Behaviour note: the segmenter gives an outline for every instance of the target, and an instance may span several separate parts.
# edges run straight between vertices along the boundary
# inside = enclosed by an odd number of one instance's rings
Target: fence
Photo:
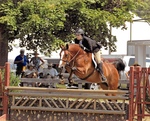
[[[42,83],[40,84],[45,85],[50,88],[52,87],[56,87],[56,84],[63,82],[61,83],[65,84],[63,83],[68,84],[69,84],[68,78],[69,76],[69,74],[65,74],[64,78],[62,79],[64,80],[62,80],[58,78],[38,78],[40,79],[36,78],[20,78],[21,82],[22,82],[22,86],[28,87],[27,86],[31,87],[35,87],[36,83]],[[91,82],[87,82],[86,80],[82,80],[78,78],[74,77],[73,79],[74,83],[75,86],[76,84],[76,88],[81,89],[84,87],[87,89],[87,88],[91,88],[89,87],[85,87],[86,85],[84,84],[91,84]],[[124,79],[120,79],[119,81],[119,85],[125,84],[129,84],[129,80]]]
[[[27,116],[31,110],[37,115],[39,115],[39,118],[36,117],[35,121],[41,121],[41,120],[46,121],[46,119],[49,121],[60,121],[64,120],[65,121],[73,121],[77,120],[82,121],[86,120],[87,121],[92,119],[95,120],[102,121],[100,120],[105,121],[105,117],[100,117],[100,115],[102,116],[107,115],[107,120],[109,116],[109,120],[110,119],[114,118],[114,121],[118,121],[115,119],[122,120],[126,120],[128,115],[126,115],[128,112],[128,105],[125,100],[128,100],[128,95],[127,97],[128,91],[112,90],[94,90],[72,89],[54,89],[46,88],[26,87],[14,87],[10,86],[5,88],[10,91],[8,93],[10,101],[10,112],[11,116],[10,117],[12,121],[23,120],[28,120]],[[31,114],[30,119],[30,120],[34,121],[35,116]],[[105,94],[116,94],[116,96],[105,96]],[[44,120],[43,119],[43,112],[45,116]],[[87,118],[87,115],[91,115],[89,116]],[[116,115],[115,117],[112,115]],[[118,102],[115,101],[118,100]],[[111,100],[112,102],[109,101]]]
[[[5,90],[5,86],[9,86],[10,71],[10,64],[9,63],[5,63],[5,66],[4,67],[0,67],[0,96],[1,108],[0,109],[2,117],[1,115],[0,120],[1,121],[6,121],[6,120],[8,117],[8,98],[7,94],[6,96],[7,90]]]
[[[138,121],[143,121],[141,120],[147,116],[150,116],[150,68],[144,68],[136,67],[138,68],[130,67],[130,95],[129,106],[130,104],[129,109],[129,121],[132,121],[135,117],[137,120]],[[147,112],[146,110],[147,108]]]

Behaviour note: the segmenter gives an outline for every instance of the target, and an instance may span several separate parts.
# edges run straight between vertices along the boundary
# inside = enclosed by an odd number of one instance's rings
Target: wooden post
[[[3,91],[2,80],[2,75],[0,70],[0,93],[1,95]]]
[[[130,83],[129,81],[130,85],[130,88],[129,86],[130,93],[129,98],[130,96],[129,103],[129,121],[132,121],[134,117],[133,114],[134,110],[133,112],[133,108],[134,94],[134,67],[130,67],[130,81],[129,79]]]
[[[136,87],[137,91],[137,105],[136,103],[137,107],[137,119],[138,121],[142,121],[142,107],[141,103],[142,105],[141,92],[141,78],[142,80],[141,75],[142,72],[140,72],[140,68],[138,67],[136,71],[137,71],[138,75],[137,73],[137,89]]]
[[[3,114],[6,114],[6,118],[8,119],[8,95],[7,97],[8,90],[4,89],[4,93],[3,106]],[[9,86],[10,74],[10,65],[7,61],[5,64],[5,79],[4,86]]]

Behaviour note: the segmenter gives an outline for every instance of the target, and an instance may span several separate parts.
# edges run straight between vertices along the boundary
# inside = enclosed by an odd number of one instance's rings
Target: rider
[[[94,40],[90,39],[92,38],[87,37],[84,35],[84,31],[83,30],[79,28],[79,30],[78,28],[75,34],[76,35],[75,44],[79,44],[81,48],[88,52],[93,53],[94,55],[94,57],[96,61],[97,65],[97,69],[100,74],[102,78],[102,83],[105,83],[106,82],[106,78],[103,73],[102,65],[101,56],[101,51],[100,49],[102,48],[101,44],[100,44]]]

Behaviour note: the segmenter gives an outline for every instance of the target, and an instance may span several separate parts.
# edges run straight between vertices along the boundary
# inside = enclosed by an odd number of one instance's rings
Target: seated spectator
[[[30,64],[27,65],[27,68],[24,72],[24,78],[37,78],[38,77],[38,73],[36,69],[34,69],[34,65],[30,63]]]
[[[50,63],[48,64],[48,68],[44,70],[43,74],[44,72],[44,77],[48,78],[51,77],[49,78],[54,78],[58,76],[58,73],[56,69],[52,67],[54,66],[52,65],[54,64]]]

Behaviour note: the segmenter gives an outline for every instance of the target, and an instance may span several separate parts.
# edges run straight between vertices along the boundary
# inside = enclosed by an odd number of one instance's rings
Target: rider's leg
[[[104,75],[102,66],[101,55],[101,51],[99,50],[98,52],[94,53],[95,59],[97,63],[97,68],[102,78],[102,82],[106,82],[106,77]]]
[[[101,63],[97,63],[99,64],[97,65],[99,73],[101,74],[102,80],[104,83],[106,81],[106,77],[104,75],[102,67],[102,62],[99,62]]]

